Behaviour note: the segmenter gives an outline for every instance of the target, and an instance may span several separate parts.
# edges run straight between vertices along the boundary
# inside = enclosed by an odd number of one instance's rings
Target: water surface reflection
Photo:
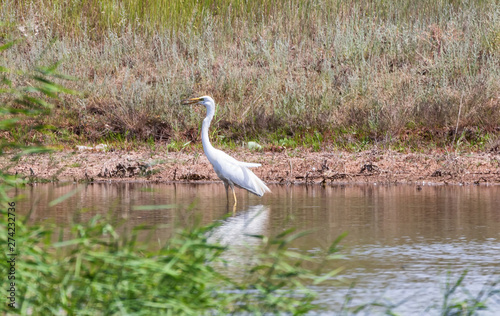
[[[258,234],[275,235],[290,227],[296,227],[300,230],[312,230],[311,234],[295,242],[294,247],[309,250],[328,247],[343,231],[349,233],[342,243],[346,258],[339,263],[347,267],[342,277],[334,286],[322,287],[320,299],[336,310],[349,290],[357,298],[354,302],[364,303],[372,299],[387,298],[395,302],[405,297],[413,298],[396,310],[405,315],[413,314],[418,315],[428,306],[440,303],[447,272],[451,271],[456,277],[465,269],[470,270],[465,282],[469,290],[478,292],[488,280],[500,278],[500,187],[424,186],[421,191],[412,186],[339,186],[322,188],[318,186],[271,186],[272,193],[260,198],[239,190],[236,214],[232,215],[232,208],[227,205],[224,187],[220,184],[176,185],[132,183],[80,185],[80,190],[66,201],[49,208],[49,202],[75,189],[75,185],[41,185],[17,190],[26,196],[26,200],[19,204],[19,210],[27,211],[32,208],[32,221],[52,221],[64,225],[73,221],[87,220],[96,214],[110,214],[115,221],[122,222],[127,229],[140,224],[162,225],[155,230],[154,238],[160,242],[168,238],[176,227],[190,225],[195,222],[207,223],[218,220],[224,221],[212,235],[224,243],[247,249],[230,255],[233,261],[243,260],[250,255],[251,247],[256,241],[247,235]],[[136,205],[174,205],[184,206],[179,208],[143,211],[133,210]],[[354,281],[355,289],[348,289]]]

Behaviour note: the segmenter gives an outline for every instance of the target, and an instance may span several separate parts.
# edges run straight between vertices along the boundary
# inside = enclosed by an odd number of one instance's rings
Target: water
[[[260,198],[240,190],[237,191],[238,203],[236,210],[227,206],[223,184],[169,184],[118,183],[113,184],[73,185],[40,185],[17,191],[26,195],[26,200],[19,204],[19,210],[27,212],[31,208],[33,221],[52,221],[64,225],[75,220],[85,220],[99,213],[110,213],[112,217],[130,227],[140,224],[160,225],[155,231],[154,239],[160,243],[171,235],[174,228],[198,221],[208,223],[229,216],[214,234],[224,243],[237,247],[258,242],[246,234],[274,235],[290,227],[313,232],[294,243],[293,247],[313,251],[328,247],[342,232],[349,232],[341,244],[345,258],[337,262],[331,267],[345,266],[344,272],[329,285],[315,288],[320,292],[319,301],[326,304],[331,311],[338,311],[347,293],[353,297],[352,305],[375,301],[396,303],[408,300],[394,310],[404,315],[424,315],[427,307],[441,305],[446,281],[455,281],[466,268],[468,273],[464,283],[471,294],[476,294],[488,281],[500,280],[500,187],[423,186],[420,191],[414,186],[337,186],[323,188],[319,186],[271,186],[272,193]],[[157,210],[137,210],[133,207],[143,205],[189,205],[194,202],[192,209],[186,207]],[[61,203],[48,208],[49,202],[76,189],[77,193]],[[236,261],[243,260],[252,254],[235,252],[230,259]],[[500,310],[498,299],[488,305],[494,309],[483,315],[495,315],[495,308]],[[252,251],[248,246],[245,251]]]

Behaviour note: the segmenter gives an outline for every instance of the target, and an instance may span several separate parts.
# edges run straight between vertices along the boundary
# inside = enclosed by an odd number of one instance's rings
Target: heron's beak
[[[192,98],[190,99],[186,99],[181,101],[182,104],[185,105],[197,103],[202,100],[200,99],[202,98]]]

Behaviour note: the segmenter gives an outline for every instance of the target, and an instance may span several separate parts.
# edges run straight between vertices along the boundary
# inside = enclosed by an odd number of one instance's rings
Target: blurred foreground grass
[[[105,218],[94,217],[87,223],[73,224],[70,237],[62,239],[62,231],[54,227],[25,224],[22,217],[17,216],[15,237],[17,250],[15,282],[16,286],[16,310],[2,304],[3,312],[15,312],[22,315],[46,315],[50,314],[85,315],[113,314],[118,315],[206,315],[250,312],[254,314],[278,313],[301,314],[320,307],[313,304],[314,292],[308,289],[306,285],[324,279],[319,272],[305,267],[305,263],[320,262],[320,258],[288,250],[286,245],[295,238],[290,233],[270,240],[253,260],[253,264],[245,267],[245,273],[239,278],[232,277],[224,270],[233,263],[223,261],[222,254],[228,249],[207,240],[215,225],[190,229],[180,230],[158,250],[148,250],[147,243],[137,241],[137,235],[142,230],[151,228],[138,227],[120,236]],[[0,231],[2,244],[7,244],[5,225],[6,214],[2,214]],[[2,270],[8,271],[10,257],[2,253]]]

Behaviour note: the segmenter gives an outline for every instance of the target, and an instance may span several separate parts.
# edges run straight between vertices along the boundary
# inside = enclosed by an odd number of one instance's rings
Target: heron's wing
[[[220,151],[218,151],[213,160],[211,160],[214,169],[221,179],[228,181],[233,184],[259,196],[262,196],[266,192],[270,192],[269,188],[265,184],[262,180],[258,178],[255,174],[239,161]]]
[[[251,170],[245,167],[239,165],[235,165],[227,163],[222,171],[223,176],[228,180],[237,186],[247,190],[256,195],[261,196],[266,192],[270,192],[269,188],[265,184],[262,180],[255,175]]]
[[[263,181],[259,178],[250,170],[245,167],[241,167],[245,176],[245,180],[251,180],[250,181],[250,187],[247,187],[235,182],[236,185],[245,189],[259,196],[263,196],[265,192],[271,192],[271,191]],[[247,182],[245,181],[244,183],[246,186]]]
[[[243,162],[236,159],[232,157],[224,152],[220,150],[217,150],[217,157],[218,155],[219,159],[223,159],[234,164],[249,168],[259,167],[262,165],[259,163],[253,163]]]

